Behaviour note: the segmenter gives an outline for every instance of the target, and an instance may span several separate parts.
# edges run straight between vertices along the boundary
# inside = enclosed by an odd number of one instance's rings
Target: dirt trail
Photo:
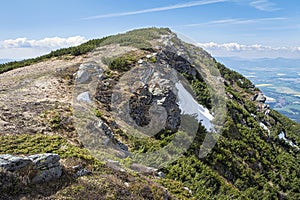
[[[68,127],[71,120],[72,110],[71,106],[74,83],[74,79],[73,74],[77,71],[80,64],[86,62],[95,62],[105,69],[107,66],[102,63],[101,58],[109,56],[110,57],[119,55],[127,51],[133,50],[135,48],[127,47],[116,48],[116,45],[110,45],[98,49],[85,55],[74,57],[70,57],[56,58],[0,74],[0,135],[7,134],[37,133],[54,134],[59,130],[53,128],[52,122],[55,123],[55,118],[59,118],[59,120],[64,122]]]
[[[69,60],[53,59],[45,62],[41,62],[27,67],[17,69],[1,74],[0,75],[0,134],[36,133],[43,132],[48,129],[42,116],[43,113],[54,109],[67,110],[71,101],[72,93],[72,87],[70,83],[70,72],[82,61],[82,57],[77,57]],[[65,76],[63,76],[61,72],[64,72]],[[40,125],[45,125],[44,127]]]

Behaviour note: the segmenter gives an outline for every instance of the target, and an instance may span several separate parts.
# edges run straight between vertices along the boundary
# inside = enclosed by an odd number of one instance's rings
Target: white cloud
[[[199,46],[205,49],[210,50],[216,50],[235,51],[289,51],[293,52],[296,51],[300,51],[300,47],[277,47],[265,46],[260,44],[246,45],[235,43],[223,43],[223,44],[212,42],[208,42],[210,43],[198,43]]]
[[[209,52],[215,56],[235,56],[253,58],[268,57],[272,58],[276,57],[297,58],[299,58],[300,54],[300,47],[275,47],[258,44],[246,45],[233,42],[231,43],[221,43],[223,44],[212,42],[208,42],[210,43],[198,43],[198,45]]]
[[[259,10],[264,11],[276,11],[281,9],[277,7],[275,3],[271,2],[268,0],[255,0],[250,2],[250,6],[251,6]]]
[[[147,13],[157,12],[171,10],[184,8],[200,6],[205,5],[218,3],[225,2],[231,2],[238,3],[241,1],[239,0],[203,0],[201,1],[192,1],[180,4],[171,5],[162,7],[159,7],[147,9],[126,12],[114,13],[105,14],[94,16],[83,18],[85,20],[89,20],[107,18],[117,17],[135,15]],[[249,0],[248,1],[250,6],[251,6],[259,10],[266,11],[273,11],[280,10],[280,8],[276,7],[276,4],[267,0],[251,0],[249,3]]]
[[[10,39],[0,42],[0,48],[8,49],[11,48],[46,48],[50,49],[61,48],[78,45],[86,41],[85,37],[79,36],[75,36],[73,37],[64,38],[58,37],[46,38],[38,40],[32,40],[25,38]]]
[[[45,38],[38,40],[36,40],[24,38],[8,39],[9,40],[0,41],[0,59],[21,59],[30,58],[42,55],[50,52],[50,51],[62,48],[79,45],[84,42],[87,41],[84,37],[80,36],[72,36],[74,37],[69,37],[65,38],[57,37]]]
[[[96,19],[107,18],[124,16],[135,15],[139,14],[156,12],[170,10],[178,9],[183,8],[193,7],[198,6],[211,4],[229,1],[230,0],[203,0],[201,1],[195,1],[179,4],[172,5],[163,7],[159,7],[155,8],[141,10],[128,12],[114,13],[101,15],[84,18],[86,20]]]

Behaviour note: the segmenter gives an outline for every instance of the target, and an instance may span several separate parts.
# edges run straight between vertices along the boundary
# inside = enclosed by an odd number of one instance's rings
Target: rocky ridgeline
[[[60,156],[56,154],[47,153],[45,154],[39,154],[28,156],[15,156],[7,154],[0,155],[0,168],[5,170],[11,172],[21,175],[22,174],[28,174],[28,179],[26,182],[32,183],[47,182],[61,177],[62,173],[62,167],[59,161],[60,160]]]

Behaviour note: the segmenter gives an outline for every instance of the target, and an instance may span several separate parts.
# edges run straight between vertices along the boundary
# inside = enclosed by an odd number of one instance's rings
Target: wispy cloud
[[[227,23],[238,24],[247,24],[252,23],[269,22],[278,21],[287,20],[287,18],[281,17],[274,17],[272,18],[263,18],[247,19],[236,19],[231,22],[230,21]],[[215,24],[217,23],[220,24],[223,22],[221,21],[216,21]]]
[[[177,26],[178,27],[192,27],[196,26],[213,25],[228,25],[233,24],[231,25],[238,24],[249,24],[254,23],[271,22],[278,21],[287,20],[287,18],[281,17],[274,17],[272,18],[265,18],[247,19],[238,18],[224,19],[216,20],[203,23],[199,23],[189,24]]]
[[[9,48],[50,48],[48,49],[60,48],[79,45],[87,40],[84,37],[80,36],[73,36],[75,37],[70,37],[64,38],[58,37],[46,38],[38,40],[32,40],[25,38],[7,39],[9,40],[0,41],[0,48],[8,49]]]
[[[250,6],[251,6],[259,10],[264,11],[276,11],[281,9],[279,8],[278,8],[276,4],[268,0],[255,0],[250,2]]]
[[[100,15],[83,18],[86,20],[98,19],[105,18],[110,18],[114,17],[127,16],[140,14],[156,12],[163,11],[178,9],[183,8],[194,7],[204,5],[212,4],[229,1],[230,0],[204,0],[200,1],[194,1],[181,4],[177,4],[163,7],[159,7],[155,8],[140,10],[128,12],[115,13]]]
[[[208,42],[210,43],[198,43],[199,46],[207,50],[222,50],[231,52],[250,51],[269,51],[267,52],[274,51],[288,51],[293,52],[300,51],[300,47],[275,47],[267,46],[259,44],[247,45],[236,43],[223,43],[223,44],[212,42]]]
[[[218,3],[225,2],[230,2],[237,3],[240,1],[238,0],[202,0],[200,1],[192,1],[180,4],[171,5],[162,7],[158,7],[154,8],[139,10],[126,12],[112,13],[99,15],[83,18],[85,20],[89,20],[107,18],[117,17],[135,15],[147,13],[157,12],[171,10],[184,8],[200,6],[205,5]],[[271,2],[268,0],[250,0],[249,5],[259,10],[266,11],[274,11],[279,10],[281,9],[277,7],[275,3]]]

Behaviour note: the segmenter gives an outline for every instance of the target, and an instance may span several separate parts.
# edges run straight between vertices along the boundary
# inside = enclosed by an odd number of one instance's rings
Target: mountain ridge
[[[246,78],[219,63],[202,49],[181,41],[168,29],[149,28],[136,30],[99,40],[95,40],[80,47],[62,50],[40,59],[25,61],[20,64],[2,65],[0,98],[2,106],[0,154],[8,153],[18,155],[40,153],[57,153],[62,157],[66,175],[71,173],[70,166],[80,163],[92,170],[93,175],[67,181],[53,181],[54,185],[60,183],[66,185],[45,195],[33,185],[26,186],[25,198],[84,198],[143,199],[206,199],[210,198],[225,199],[259,199],[263,198],[274,199],[297,199],[299,195],[299,163],[300,125],[268,108],[262,93]],[[209,88],[210,84],[217,87],[220,81],[226,95],[226,113],[221,135],[211,134],[198,122],[195,137],[182,156],[167,165],[159,168],[161,176],[155,175],[155,171],[145,172],[150,169],[135,163],[144,153],[157,151],[171,144],[178,131],[178,118],[182,123],[193,121],[191,116],[180,115],[179,108],[174,97],[176,90],[172,90],[172,83],[166,82],[175,78],[168,73],[173,69],[186,80],[185,86],[199,104],[207,108],[216,115],[222,107],[215,107],[224,100],[216,98],[217,92]],[[141,69],[152,69],[161,71],[155,75],[141,77],[141,82],[150,81],[146,87],[135,80],[128,89],[138,89],[132,94],[129,106],[131,117],[146,130],[151,114],[150,105],[154,102],[165,106],[167,118],[166,127],[154,135],[146,138],[135,137],[114,117],[111,99],[116,94],[113,89],[119,85],[124,89],[122,84],[134,80],[134,76],[125,77],[128,72],[135,72]],[[106,144],[111,145],[121,159],[117,160],[117,164],[107,160],[102,161],[98,160],[104,152],[93,152],[88,146],[94,142],[92,132],[103,131],[103,138],[109,138]],[[217,136],[216,144],[206,156],[201,157],[201,145],[206,137]],[[73,105],[76,101],[93,102],[91,109],[85,110]],[[95,120],[99,126],[79,118],[76,111],[87,114],[91,121]],[[15,197],[25,196],[9,188],[3,190],[8,196]],[[282,133],[294,143],[295,148],[277,136]],[[90,134],[88,140],[81,140],[80,135]],[[154,157],[158,159],[148,160],[152,164],[164,158]],[[87,131],[76,126],[86,123]],[[190,134],[180,133],[184,139],[189,138]],[[136,157],[128,157],[127,153],[133,153]],[[97,191],[102,190],[101,196],[96,195]],[[85,187],[95,188],[86,192]],[[130,170],[137,169],[137,175]],[[100,181],[104,186],[96,184]],[[171,150],[177,149],[176,144]],[[167,89],[167,92],[157,86]],[[145,181],[151,186],[146,186]]]

